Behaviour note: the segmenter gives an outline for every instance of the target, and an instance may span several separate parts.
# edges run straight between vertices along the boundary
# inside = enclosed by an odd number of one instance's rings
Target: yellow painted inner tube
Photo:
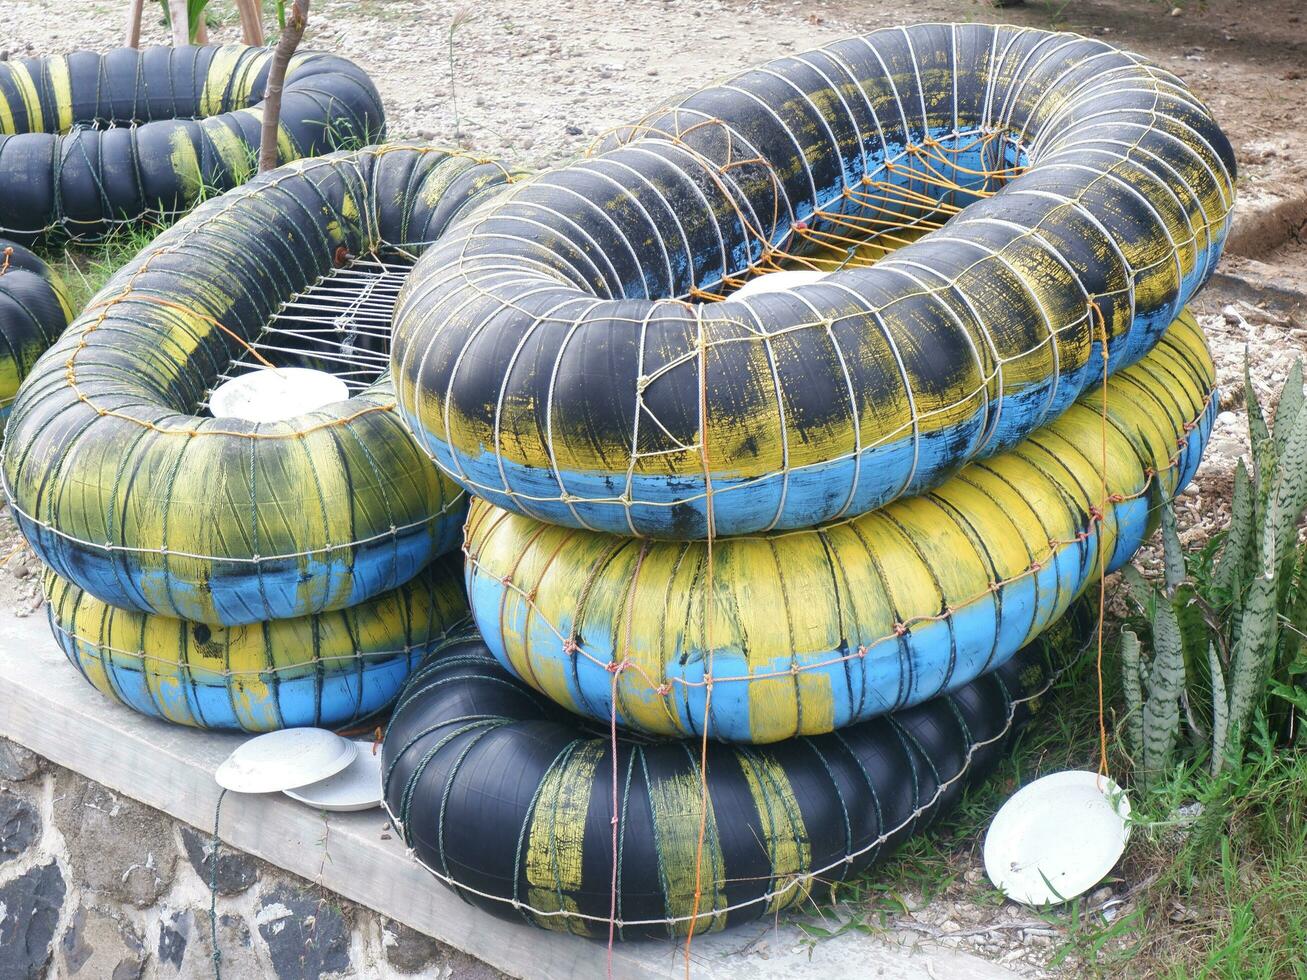
[[[571,711],[657,735],[709,735],[732,741],[763,742],[825,732],[945,693],[995,668],[1056,620],[1097,576],[1124,563],[1147,538],[1158,496],[1177,493],[1194,475],[1216,410],[1214,367],[1200,326],[1186,312],[1144,359],[1112,377],[1105,390],[1088,393],[1063,415],[1006,453],[970,464],[941,486],[857,518],[808,530],[689,542],[652,541],[552,526],[474,499],[466,533],[468,591],[475,620],[493,654],[511,671]]]
[[[237,625],[343,608],[398,586],[458,541],[465,509],[464,492],[430,464],[395,412],[393,387],[385,376],[341,401],[284,421],[259,423],[202,414],[208,393],[234,363],[242,366],[287,302],[356,257],[394,246],[412,255],[439,237],[467,206],[498,190],[512,175],[496,162],[436,147],[394,144],[292,163],[204,204],[159,237],[118,272],[34,368],[15,401],[3,458],[3,477],[19,527],[40,558],[60,576],[118,607],[211,624]],[[379,371],[384,367],[386,336],[371,353]]]
[[[111,607],[47,570],[44,582],[52,631],[70,661],[97,690],[144,714],[193,727],[261,732],[291,727],[336,727],[349,725],[388,706],[420,660],[452,631],[465,627],[468,611],[456,556],[442,557],[405,585],[346,609],[295,618],[230,627],[212,626]]]

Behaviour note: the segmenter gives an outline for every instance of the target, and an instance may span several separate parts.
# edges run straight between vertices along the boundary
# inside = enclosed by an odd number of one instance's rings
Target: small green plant
[[[459,113],[456,86],[455,45],[457,32],[463,26],[473,20],[473,14],[468,8],[462,8],[455,12],[449,23],[448,34],[448,58],[450,82],[451,105],[454,117],[454,137],[459,138],[462,134],[461,119]]]
[[[1298,541],[1298,523],[1307,505],[1307,399],[1304,395],[1302,365],[1298,362],[1289,373],[1276,410],[1274,428],[1269,427],[1245,369],[1252,465],[1251,475],[1241,460],[1236,470],[1229,528],[1186,564],[1169,500],[1162,505],[1165,582],[1160,590],[1148,585],[1132,566],[1123,575],[1128,594],[1143,615],[1151,641],[1151,656],[1145,660],[1137,632],[1123,629],[1121,647],[1126,739],[1134,760],[1136,779],[1147,788],[1179,763],[1186,730],[1192,755],[1204,755],[1213,776],[1241,762],[1253,720],[1263,712],[1272,735],[1283,744],[1298,737],[1298,721],[1307,714],[1307,693],[1300,682],[1307,673],[1307,546]]]

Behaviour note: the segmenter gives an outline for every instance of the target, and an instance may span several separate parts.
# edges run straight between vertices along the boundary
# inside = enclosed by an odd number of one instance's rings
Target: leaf
[[[1296,360],[1290,369],[1275,412],[1273,441],[1278,459],[1285,459],[1285,443],[1287,442],[1289,430],[1307,402],[1307,397],[1304,393],[1304,382],[1302,360]]]
[[[1132,754],[1137,758],[1141,758],[1143,751],[1143,730],[1140,644],[1136,633],[1123,629],[1121,636],[1120,652],[1122,661],[1123,689],[1126,706],[1126,735]]]
[[[1284,453],[1276,457],[1279,461],[1267,518],[1273,522],[1274,554],[1285,554],[1289,549],[1299,520],[1307,506],[1307,411],[1299,411],[1286,435]]]
[[[1289,583],[1280,604],[1281,625],[1280,666],[1287,672],[1300,665],[1307,670],[1307,662],[1304,658],[1304,640],[1307,636],[1307,546],[1299,545],[1294,552],[1293,568],[1289,574]]]
[[[1214,644],[1208,646],[1208,664],[1212,709],[1212,725],[1210,749],[1211,753],[1210,770],[1213,776],[1219,775],[1224,764],[1228,738],[1229,708],[1223,670]]]
[[[1236,467],[1231,508],[1231,519],[1220,556],[1212,577],[1213,587],[1228,595],[1234,595],[1245,576],[1243,570],[1250,562],[1250,549],[1253,539],[1254,493],[1251,479],[1241,458]]]
[[[1173,595],[1186,578],[1184,552],[1178,536],[1176,518],[1173,503],[1168,497],[1161,510],[1161,525],[1164,550],[1164,576],[1168,595]]]
[[[1245,351],[1244,379],[1249,430],[1249,438],[1254,470],[1260,469],[1260,452],[1263,445],[1270,440],[1270,433],[1255,389],[1252,383],[1250,368],[1250,359],[1246,348]]]
[[[1151,618],[1153,608],[1157,598],[1155,589],[1145,580],[1135,565],[1127,563],[1121,568],[1121,582],[1126,590],[1127,597],[1135,604],[1140,613],[1146,617]]]
[[[1244,737],[1254,714],[1264,701],[1275,644],[1275,564],[1272,544],[1271,560],[1263,562],[1261,572],[1255,577],[1249,590],[1240,634],[1232,654],[1231,676],[1228,680],[1229,694],[1229,714],[1227,726],[1227,751],[1234,763],[1242,759]],[[1267,538],[1272,529],[1268,525]]]
[[[1143,737],[1142,768],[1145,783],[1149,783],[1154,775],[1168,770],[1174,765],[1176,744],[1179,734],[1180,712],[1179,698],[1184,686],[1184,664],[1180,628],[1173,606],[1168,602],[1160,602],[1157,606],[1153,622],[1153,657],[1146,681],[1146,696],[1143,706]]]
[[[1210,730],[1212,709],[1211,704],[1211,690],[1208,667],[1208,649],[1214,642],[1212,632],[1199,596],[1193,584],[1185,582],[1170,600],[1180,631],[1185,680],[1183,692],[1187,721],[1205,735]]]

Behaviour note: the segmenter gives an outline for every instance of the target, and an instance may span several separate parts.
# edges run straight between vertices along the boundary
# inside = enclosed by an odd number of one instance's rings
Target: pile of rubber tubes
[[[1147,539],[1158,505],[1194,477],[1216,411],[1214,367],[1200,328],[1184,306],[1214,270],[1230,225],[1236,168],[1230,146],[1206,109],[1172,73],[1101,41],[1010,26],[924,25],[875,32],[770,63],[661,107],[604,137],[582,161],[529,177],[474,155],[409,144],[380,144],[382,107],[368,78],[343,59],[307,54],[290,63],[280,141],[285,166],[247,181],[268,53],[239,47],[88,55],[0,70],[0,170],[43,188],[0,216],[11,237],[100,234],[146,215],[181,218],[122,268],[76,317],[40,262],[13,245],[0,268],[0,326],[23,315],[1,473],[19,529],[44,564],[51,627],[69,659],[98,689],[139,711],[198,728],[369,727],[392,706],[382,751],[385,806],[418,860],[471,903],[545,928],[620,939],[705,932],[774,913],[865,872],[987,774],[1097,627],[1094,593]],[[388,328],[367,335],[311,321],[269,333],[293,305],[346,272],[399,256],[406,264]],[[284,419],[254,420],[214,413],[209,400],[234,371],[259,367],[334,372],[346,394]]]
[[[466,495],[424,457],[394,412],[393,392],[382,370],[351,378],[339,399],[275,421],[215,416],[207,401],[236,369],[339,368],[315,337],[313,322],[297,322],[280,345],[259,344],[289,300],[386,244],[430,243],[461,211],[510,177],[503,167],[433,147],[392,144],[331,153],[341,139],[363,145],[385,134],[376,87],[356,65],[335,56],[304,52],[289,62],[278,131],[282,167],[251,180],[271,49],[229,46],[123,50],[0,64],[7,135],[0,135],[0,186],[23,184],[33,192],[0,195],[0,227],[33,243],[113,235],[117,227],[184,215],[116,273],[64,331],[71,309],[46,266],[20,246],[6,248],[0,274],[0,324],[12,355],[0,394],[15,390],[4,446],[3,479],[17,525],[43,564],[50,625],[70,661],[97,689],[141,712],[185,725],[256,732],[298,726],[350,727],[387,707],[424,656],[468,615],[456,552],[466,508]],[[385,344],[351,334],[357,357],[385,363]]]
[[[949,805],[999,758],[1010,734],[1096,625],[1081,597],[1134,554],[1150,531],[1157,504],[1192,479],[1215,413],[1213,365],[1200,329],[1183,307],[1213,269],[1229,226],[1235,169],[1230,147],[1207,112],[1173,75],[1098,40],[1007,27],[931,25],[877,32],[776,61],[669,104],[604,138],[584,160],[518,183],[470,214],[420,257],[399,298],[390,359],[400,411],[426,453],[472,496],[464,541],[468,594],[478,633],[448,642],[402,693],[383,745],[386,804],[420,861],[471,902],[546,928],[618,939],[719,929],[801,902],[816,889],[856,876]]]

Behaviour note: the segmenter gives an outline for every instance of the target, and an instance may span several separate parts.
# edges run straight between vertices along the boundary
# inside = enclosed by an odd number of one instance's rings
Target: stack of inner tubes
[[[201,414],[211,389],[253,352],[273,367],[297,366],[304,358],[292,341],[312,330],[287,331],[263,342],[287,302],[367,255],[416,256],[464,212],[514,179],[500,164],[433,147],[392,144],[291,163],[205,204],[164,233],[120,270],[33,369],[14,402],[3,459],[3,480],[18,527],[45,566],[51,626],[70,659],[95,687],[139,710],[184,724],[258,731],[301,724],[345,725],[386,705],[423,654],[468,616],[458,565],[442,558],[459,544],[467,496],[423,455],[397,417],[383,350],[358,353],[356,332],[340,330],[334,362],[355,387],[349,398],[283,421],[259,422]],[[362,381],[357,368],[380,362]]]
[[[50,235],[92,239],[148,216],[165,219],[187,212],[202,196],[230,189],[253,175],[263,115],[262,102],[273,53],[271,48],[209,45],[181,47],[119,48],[103,54],[83,50],[62,56],[0,62],[0,234],[28,245]],[[306,51],[293,56],[287,68],[278,132],[280,162],[376,141],[384,134],[384,114],[375,85],[362,69],[340,56]]]
[[[1236,164],[1228,142],[1205,108],[1174,75],[1101,41],[1023,28],[936,24],[880,31],[779,60],[683,98],[604,138],[587,159],[522,182],[471,212],[419,258],[397,306],[390,361],[401,416],[428,455],[473,498],[465,536],[466,584],[478,633],[444,647],[403,694],[384,746],[387,807],[421,862],[470,901],[546,928],[620,938],[702,932],[773,912],[857,871],[944,808],[994,761],[1026,698],[1044,684],[1043,655],[1073,649],[1093,627],[1076,600],[1131,557],[1151,531],[1158,504],[1194,477],[1216,411],[1213,361],[1186,304],[1212,273],[1230,226]]]

